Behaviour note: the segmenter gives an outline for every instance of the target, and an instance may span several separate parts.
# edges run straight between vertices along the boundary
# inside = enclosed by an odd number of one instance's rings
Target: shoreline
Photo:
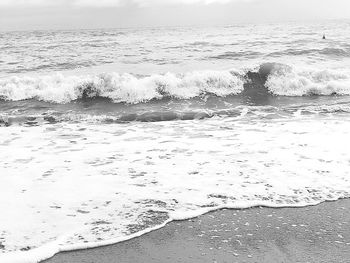
[[[277,262],[346,262],[350,257],[350,213],[345,212],[350,209],[350,199],[342,199],[337,201],[325,202],[315,206],[311,206],[295,208],[279,208],[257,207],[245,209],[223,209],[208,213],[192,219],[171,222],[159,229],[125,241],[111,245],[88,249],[65,252],[61,252],[49,259],[40,262],[45,263],[75,263],[96,262],[100,263],[121,262],[137,263],[146,262],[152,263],[161,262],[262,262],[270,263]]]

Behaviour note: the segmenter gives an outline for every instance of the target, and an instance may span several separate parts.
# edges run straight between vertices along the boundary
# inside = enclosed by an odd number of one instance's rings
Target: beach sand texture
[[[313,262],[317,263],[326,262],[342,263],[350,262],[350,199],[345,199],[334,202],[326,202],[319,205],[301,208],[287,208],[277,209],[261,207],[239,210],[233,210],[225,209],[206,214],[194,219],[182,221],[175,221],[170,223],[165,227],[140,237],[113,245],[92,249],[61,253],[42,263],[141,263],[206,262],[240,262],[279,263]]]

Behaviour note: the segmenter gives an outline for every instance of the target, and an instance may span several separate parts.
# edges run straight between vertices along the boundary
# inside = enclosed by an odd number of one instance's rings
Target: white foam
[[[177,74],[169,73],[162,75],[156,74],[148,77],[138,78],[130,74],[106,73],[95,76],[64,76],[58,73],[54,75],[30,77],[29,76],[19,77],[11,77],[0,79],[0,97],[6,100],[15,101],[30,99],[36,99],[44,101],[59,103],[66,103],[79,98],[82,96],[82,90],[88,86],[92,89],[90,96],[94,96],[98,95],[102,97],[109,98],[115,102],[137,103],[154,99],[160,99],[164,96],[187,99],[212,93],[221,96],[225,96],[240,93],[243,89],[243,82],[242,78],[227,71],[199,71],[185,74]]]
[[[13,76],[0,79],[0,98],[11,101],[34,99],[58,103],[67,103],[78,99],[84,96],[91,97],[98,96],[108,98],[115,102],[138,103],[166,97],[181,99],[190,99],[196,97],[204,97],[209,94],[214,94],[222,97],[239,94],[243,91],[245,81],[243,71],[207,71],[195,71],[183,74],[177,73],[155,74],[145,77],[137,77],[131,74],[105,73],[97,75],[88,75],[82,76],[58,74],[42,76]],[[283,96],[330,95],[334,94],[343,95],[350,95],[350,72],[343,69],[336,69],[328,70],[315,68],[295,67],[280,64],[276,64],[265,85],[272,94]]]
[[[335,94],[340,95],[350,95],[350,71],[338,69],[339,70],[333,70],[302,67],[294,67],[279,65],[269,76],[266,85],[268,87],[269,91],[276,95],[289,96],[325,95],[331,95]]]
[[[301,118],[296,120],[238,121],[233,118],[215,118],[203,121],[178,121],[162,123],[144,123],[97,125],[84,123],[76,124],[67,123],[34,127],[9,127],[0,129],[0,144],[3,149],[0,153],[0,199],[9,201],[0,203],[1,216],[0,233],[6,253],[0,256],[0,262],[35,262],[51,256],[59,251],[110,244],[159,228],[171,220],[179,220],[199,215],[218,208],[242,208],[259,205],[276,207],[313,205],[328,200],[349,197],[350,189],[349,171],[348,167],[350,124],[348,116],[341,119],[323,118]],[[28,246],[33,249],[27,251],[19,251]]]

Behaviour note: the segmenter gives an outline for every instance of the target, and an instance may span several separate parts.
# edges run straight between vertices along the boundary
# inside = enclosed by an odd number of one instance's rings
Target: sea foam
[[[280,65],[273,69],[267,80],[266,85],[271,93],[276,95],[289,96],[325,95],[350,95],[350,72],[343,70],[322,70],[310,68],[303,68],[291,67],[284,65]]]
[[[0,228],[3,248],[0,262],[35,262],[60,251],[99,246],[118,242],[158,228],[173,220],[193,217],[221,207],[242,208],[260,205],[276,207],[313,205],[324,201],[349,197],[350,185],[348,164],[350,147],[348,140],[350,130],[348,117],[300,118],[293,120],[246,121],[238,122],[233,118],[200,120],[146,123],[99,125],[79,123],[71,123],[18,128],[13,126],[0,129],[0,143],[4,150],[0,152],[0,199],[4,200],[11,195],[11,202],[0,202],[2,222]]]
[[[187,100],[198,97],[215,96],[222,97],[239,95],[244,91],[247,84],[249,83],[258,90],[261,89],[260,82],[255,84],[256,78],[252,80],[250,75],[242,70],[229,70],[225,71],[196,71],[183,74],[166,73],[140,77],[130,74],[106,73],[97,75],[75,76],[65,76],[59,73],[52,75],[31,77],[27,76],[13,76],[0,79],[0,100],[15,101],[33,99],[56,103],[67,103],[81,99],[107,98],[116,103],[128,103],[133,104],[166,98]],[[270,95],[281,96],[338,95],[350,95],[350,72],[345,70],[328,70],[303,67],[294,67],[273,63],[262,64],[256,71],[248,71],[260,75],[264,85]]]
[[[181,99],[188,99],[208,94],[215,94],[218,96],[225,96],[240,93],[243,89],[243,80],[238,76],[234,75],[229,72],[211,71],[204,71],[200,72],[193,72],[182,75],[178,75],[170,73],[163,75],[153,75],[148,77],[138,78],[130,74],[107,73],[96,76],[65,76],[58,74],[49,76],[29,77],[11,77],[0,80],[0,99],[14,101],[32,99],[58,103],[67,103],[74,100],[99,97],[108,98],[115,102],[136,103],[167,97]]]

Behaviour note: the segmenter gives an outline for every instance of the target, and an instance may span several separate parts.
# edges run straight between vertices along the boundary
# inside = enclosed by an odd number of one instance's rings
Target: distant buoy
[[[324,34],[322,39],[325,40],[326,38],[325,34]]]

